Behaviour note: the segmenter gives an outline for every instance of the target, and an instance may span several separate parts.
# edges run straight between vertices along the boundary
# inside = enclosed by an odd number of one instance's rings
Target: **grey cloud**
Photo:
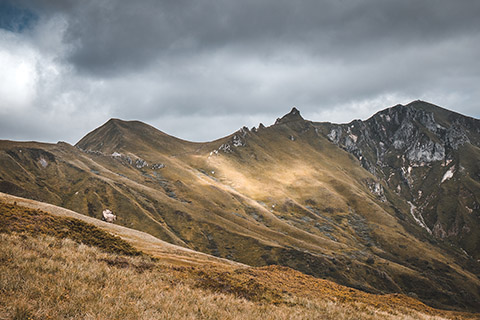
[[[364,118],[387,106],[416,99],[423,99],[479,118],[480,82],[480,65],[477,61],[480,51],[480,2],[467,0],[458,2],[444,0],[408,1],[363,0],[359,1],[216,0],[136,1],[88,0],[82,1],[18,0],[22,8],[33,12],[39,19],[31,30],[0,36],[0,62],[9,63],[9,73],[13,73],[19,61],[27,61],[28,70],[35,70],[32,75],[33,88],[21,83],[12,85],[16,90],[10,90],[6,84],[0,84],[0,93],[7,93],[0,101],[0,125],[12,121],[28,124],[29,132],[38,132],[34,139],[54,141],[64,139],[76,139],[111,117],[145,121],[168,133],[193,140],[211,140],[232,132],[244,125],[252,126],[262,122],[267,124],[288,111],[294,105],[313,120],[349,122],[354,118]],[[26,119],[47,113],[50,118],[41,118],[53,127],[65,129],[68,134],[57,134],[51,129],[44,130]],[[28,101],[15,95],[23,86],[36,94]],[[14,136],[13,132],[22,130],[5,124],[0,137]],[[14,110],[13,106],[1,105],[6,101],[13,101],[22,107]],[[1,60],[3,51],[8,59]]]
[[[64,41],[74,47],[67,58],[81,70],[102,75],[107,75],[144,68],[159,59],[189,59],[199,53],[231,48],[248,55],[258,55],[275,56],[294,46],[311,55],[347,60],[360,58],[365,59],[394,48],[399,49],[409,45],[429,43],[465,34],[477,34],[480,30],[480,25],[477,21],[480,10],[480,2],[466,0],[461,3],[449,1],[385,1],[375,0],[353,1],[295,1],[279,0],[220,1],[216,0],[198,1],[115,1],[98,0],[77,2],[47,2],[49,11],[63,13],[69,22]]]

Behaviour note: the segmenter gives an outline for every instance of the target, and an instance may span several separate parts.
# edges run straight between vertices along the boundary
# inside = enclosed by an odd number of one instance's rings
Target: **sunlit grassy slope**
[[[289,114],[270,127],[253,130],[243,129],[230,136],[208,143],[191,143],[171,137],[143,123],[112,120],[89,134],[74,147],[64,143],[53,144],[0,142],[0,191],[47,202],[71,209],[99,219],[104,208],[112,209],[118,216],[117,224],[141,230],[173,244],[254,266],[283,265],[317,277],[331,280],[369,292],[410,294],[433,306],[466,310],[480,310],[480,273],[478,263],[470,260],[459,250],[436,241],[411,219],[408,203],[392,194],[387,202],[372,193],[368,187],[376,179],[362,168],[355,158],[330,142],[297,114]]]
[[[456,313],[433,309],[412,298],[401,295],[373,295],[315,278],[285,267],[272,267],[253,268],[205,258],[200,266],[197,261],[191,261],[192,252],[179,251],[177,257],[186,256],[182,266],[165,255],[142,253],[128,241],[117,236],[119,228],[110,224],[90,224],[85,222],[89,217],[79,220],[72,217],[71,211],[38,203],[26,201],[30,208],[17,205],[21,199],[6,198],[0,204],[0,319],[254,319],[476,319],[476,314]],[[34,205],[50,211],[31,209]]]

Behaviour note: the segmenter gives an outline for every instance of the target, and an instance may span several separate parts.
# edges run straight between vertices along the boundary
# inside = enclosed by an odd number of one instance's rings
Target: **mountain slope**
[[[143,232],[99,220],[95,218],[89,217],[67,209],[49,204],[6,194],[0,192],[0,203],[18,207],[36,210],[40,210],[56,217],[76,219],[118,237],[127,242],[138,250],[151,256],[173,265],[199,266],[206,265],[214,266],[216,265],[221,266],[226,269],[230,267],[235,267],[239,268],[248,266],[228,260],[219,258],[168,243]]]
[[[0,317],[7,319],[31,318],[36,319],[64,318],[141,319],[163,318],[174,319],[197,318],[256,319],[260,316],[275,319],[307,318],[364,319],[445,319],[474,319],[477,315],[435,310],[410,297],[402,295],[373,295],[315,278],[284,267],[251,268],[211,257],[205,259],[206,255],[177,247],[178,258],[172,261],[168,255],[155,255],[156,260],[131,247],[131,238],[126,241],[114,236],[110,232],[117,234],[119,229],[122,236],[141,233],[102,222],[59,207],[2,194],[0,201],[0,294]],[[158,242],[146,237],[143,241],[158,246]],[[191,264],[192,255],[201,259]],[[93,225],[84,221],[89,221],[99,226],[102,230]],[[49,212],[37,209],[44,208]]]
[[[480,258],[480,235],[477,231],[480,225],[480,121],[447,110],[421,101],[417,101],[405,106],[399,105],[380,112],[365,121],[354,121],[349,124],[339,125],[321,123],[315,124],[330,140],[358,158],[362,166],[378,177],[391,192],[408,201],[412,217],[423,228],[437,239],[446,240],[455,244],[476,260]]]
[[[420,218],[416,210],[422,206],[405,191],[396,192],[396,184],[388,182],[389,172],[378,171],[376,155],[381,142],[367,136],[376,125],[374,121],[358,122],[358,133],[348,133],[347,125],[314,123],[303,119],[298,110],[294,109],[270,127],[244,128],[227,137],[208,143],[190,143],[169,136],[143,123],[111,120],[85,137],[75,147],[62,143],[56,145],[0,141],[0,191],[49,202],[98,218],[104,208],[110,208],[119,216],[118,223],[144,231],[171,243],[254,266],[275,264],[288,266],[306,273],[367,291],[379,293],[400,292],[413,295],[433,306],[480,311],[480,274],[478,262],[462,252],[461,247],[451,245],[419,225]],[[440,144],[431,132],[421,129],[418,134],[419,141],[428,137]],[[357,135],[356,150],[345,138]],[[437,147],[433,144],[426,157],[436,157]],[[449,113],[445,111],[438,116],[445,124]],[[338,141],[332,136],[332,130],[340,132]],[[455,178],[449,178],[442,185],[456,182]],[[444,171],[431,171],[442,175]],[[425,139],[426,147],[432,144]],[[468,139],[475,141],[474,134]]]
[[[77,147],[86,151],[101,152],[107,154],[124,150],[131,152],[147,152],[153,148],[158,152],[167,155],[172,155],[181,153],[190,152],[203,145],[202,144],[185,141],[168,135],[144,123],[137,121],[124,121],[117,119],[111,119],[97,129],[89,133],[76,144]]]

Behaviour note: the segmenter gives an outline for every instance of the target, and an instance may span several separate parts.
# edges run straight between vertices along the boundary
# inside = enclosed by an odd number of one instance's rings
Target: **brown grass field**
[[[480,317],[473,314],[447,312],[431,308],[412,298],[402,295],[374,295],[306,275],[286,267],[273,266],[254,268],[167,245],[161,251],[159,243],[148,246],[148,236],[140,242],[134,230],[118,231],[118,226],[97,221],[96,225],[71,217],[67,214],[61,214],[61,208],[55,207],[55,213],[12,203],[13,197],[6,201],[0,202],[0,319],[472,319]]]

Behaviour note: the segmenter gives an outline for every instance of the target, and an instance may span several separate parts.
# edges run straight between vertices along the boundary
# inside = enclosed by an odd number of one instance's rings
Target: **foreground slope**
[[[74,147],[64,143],[55,144],[23,143],[4,141],[0,143],[0,191],[60,205],[99,219],[103,208],[110,208],[119,216],[118,224],[141,230],[174,244],[255,266],[275,264],[288,266],[306,273],[367,291],[379,293],[399,292],[412,295],[433,306],[480,311],[479,263],[463,252],[459,246],[452,246],[422,228],[411,213],[413,202],[403,194],[392,191],[378,174],[361,168],[364,163],[331,138],[331,124],[319,124],[304,120],[295,108],[272,126],[252,129],[243,128],[230,136],[208,143],[192,143],[173,138],[143,123],[113,120],[89,134]]]
[[[228,260],[219,258],[206,254],[171,244],[154,237],[149,234],[136,230],[105,222],[98,219],[83,215],[73,211],[60,207],[46,203],[0,193],[0,203],[37,210],[41,210],[51,215],[64,218],[70,218],[82,221],[116,236],[127,242],[140,251],[171,264],[180,266],[185,265],[189,266],[196,265],[202,266],[206,264],[211,265],[221,265],[226,268],[230,266],[241,267],[245,265]],[[34,220],[31,224],[35,224]]]
[[[117,233],[118,229],[110,224],[97,223],[103,230],[85,222],[93,219],[77,214],[72,218],[73,211],[18,198],[4,197],[8,203],[0,201],[0,307],[0,318],[29,319],[48,319],[52,318],[81,319],[95,318],[110,319],[141,319],[164,318],[175,319],[198,318],[247,319],[265,318],[270,319],[359,319],[476,319],[474,314],[446,312],[430,308],[414,299],[400,295],[376,296],[311,277],[285,267],[248,268],[231,263],[212,263],[204,259],[202,266],[195,263],[182,267],[161,255],[156,260],[132,248],[130,242],[111,235],[110,231]],[[20,206],[19,201],[30,206],[43,207],[49,212]],[[180,255],[191,256],[191,252],[181,250]]]

